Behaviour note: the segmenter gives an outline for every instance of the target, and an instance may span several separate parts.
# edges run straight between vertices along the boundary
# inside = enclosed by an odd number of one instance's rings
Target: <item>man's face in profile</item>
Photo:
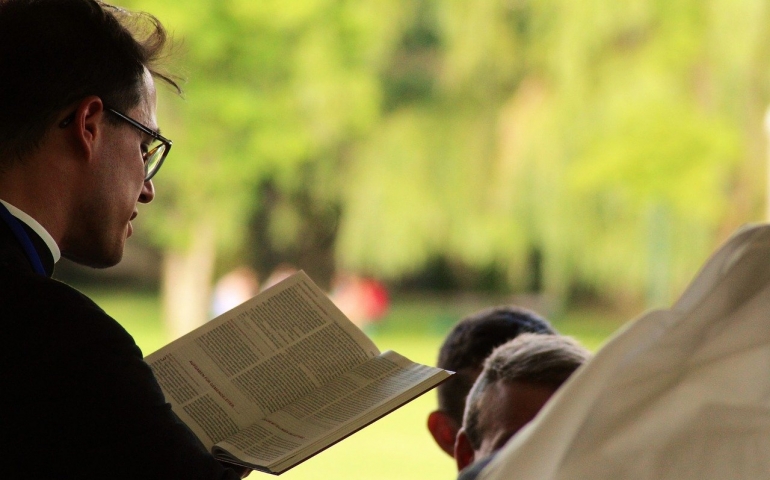
[[[126,240],[133,232],[132,220],[138,215],[137,203],[149,203],[154,197],[153,181],[145,181],[143,152],[151,138],[127,122],[113,121],[110,113],[102,109],[100,124],[100,141],[94,142],[89,169],[84,172],[83,182],[88,184],[78,199],[78,215],[76,221],[72,222],[69,229],[60,246],[64,256],[78,263],[99,268],[115,265],[121,260]],[[145,70],[140,104],[123,113],[152,129],[157,130],[156,113],[156,94],[152,76]]]

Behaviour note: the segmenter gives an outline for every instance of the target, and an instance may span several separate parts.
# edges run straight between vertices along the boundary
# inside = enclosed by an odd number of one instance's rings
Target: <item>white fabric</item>
[[[1,200],[0,201],[14,217],[23,222],[39,235],[49,249],[52,255],[54,263],[58,262],[61,257],[60,249],[54,240],[44,227],[41,225],[33,218],[21,210],[5,201]]]
[[[672,309],[647,313],[621,330],[563,386],[534,420],[505,446],[478,478],[485,480],[666,479],[679,480],[770,479],[770,224],[741,229],[707,263]]]

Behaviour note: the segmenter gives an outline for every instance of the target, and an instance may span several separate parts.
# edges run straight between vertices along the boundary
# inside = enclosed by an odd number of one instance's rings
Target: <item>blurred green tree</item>
[[[183,41],[178,63],[187,79],[185,101],[162,96],[161,123],[176,142],[172,158],[157,179],[159,194],[152,218],[152,238],[165,249],[166,316],[179,333],[203,321],[216,257],[242,245],[248,220],[257,210],[271,208],[265,235],[277,245],[302,248],[307,219],[340,221],[330,232],[338,267],[396,279],[419,270],[438,256],[476,269],[500,268],[514,290],[532,285],[564,301],[577,286],[614,298],[645,298],[651,304],[665,303],[688,280],[712,248],[740,223],[761,218],[765,192],[762,117],[769,98],[770,5],[758,0],[621,0],[614,2],[595,0],[305,0],[299,1],[203,0],[171,1],[123,0],[125,6],[153,11]],[[266,205],[256,192],[266,184],[278,200]],[[540,270],[531,283],[533,263]]]
[[[768,5],[755,1],[652,1],[480,0],[474,1],[421,1],[425,15],[416,28],[430,29],[430,42],[420,48],[404,41],[400,55],[430,59],[419,64],[435,73],[421,95],[395,105],[372,136],[359,148],[359,159],[350,170],[338,247],[339,261],[354,268],[368,268],[393,277],[417,268],[438,252],[477,267],[492,264],[506,266],[511,284],[522,284],[532,250],[542,255],[543,289],[563,300],[577,284],[615,298],[644,297],[651,304],[666,303],[684,284],[713,247],[739,224],[762,216],[756,205],[764,193],[761,117],[768,100]]]
[[[244,238],[249,218],[261,204],[255,192],[260,182],[269,179],[281,192],[308,191],[320,202],[333,201],[335,186],[333,169],[343,159],[346,146],[373,128],[379,115],[380,89],[377,74],[380,60],[388,55],[391,41],[397,29],[399,11],[389,2],[322,0],[294,2],[235,0],[197,0],[159,3],[142,0],[125,0],[120,3],[129,8],[153,12],[181,42],[173,61],[186,79],[184,100],[161,95],[160,120],[175,144],[172,156],[155,182],[159,191],[153,208],[148,210],[150,238],[164,249],[163,283],[164,313],[173,338],[204,322],[209,308],[209,295],[217,254],[237,248]],[[279,242],[293,242],[298,231],[290,210],[278,216],[271,231]]]

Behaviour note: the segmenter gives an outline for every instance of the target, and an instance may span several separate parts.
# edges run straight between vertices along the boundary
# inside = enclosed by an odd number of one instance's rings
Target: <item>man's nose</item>
[[[152,180],[144,182],[142,190],[140,194],[139,201],[141,203],[148,203],[152,201],[155,197],[155,193],[154,186]]]

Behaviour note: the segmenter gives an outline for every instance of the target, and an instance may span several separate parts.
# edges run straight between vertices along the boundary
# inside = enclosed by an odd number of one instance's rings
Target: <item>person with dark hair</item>
[[[438,409],[430,413],[428,419],[428,428],[436,442],[444,452],[453,457],[456,436],[462,423],[466,397],[481,370],[484,361],[494,348],[523,333],[552,334],[557,333],[544,318],[530,310],[514,306],[499,306],[480,311],[463,319],[454,326],[445,339],[440,349],[437,366],[457,373],[437,387],[438,401]]]
[[[484,368],[476,380],[468,396],[461,429],[457,435],[454,454],[458,467],[461,471],[473,463],[484,460],[501,448],[512,436],[533,419],[558,388],[582,365],[591,358],[591,353],[568,336],[523,334],[496,348],[484,363]],[[465,474],[461,478],[469,478],[470,474]]]
[[[50,278],[60,255],[91,267],[110,267],[120,261],[140,204],[150,203],[155,195],[153,180],[173,144],[157,131],[155,78],[179,90],[174,80],[159,69],[167,35],[159,21],[147,14],[136,14],[93,0],[0,0],[0,257],[0,297],[3,325],[0,335],[0,380],[4,387],[0,400],[0,443],[3,451],[2,478],[49,479],[236,479],[248,471],[226,467],[206,451],[191,431],[173,414],[134,340],[118,323],[77,290]]]

